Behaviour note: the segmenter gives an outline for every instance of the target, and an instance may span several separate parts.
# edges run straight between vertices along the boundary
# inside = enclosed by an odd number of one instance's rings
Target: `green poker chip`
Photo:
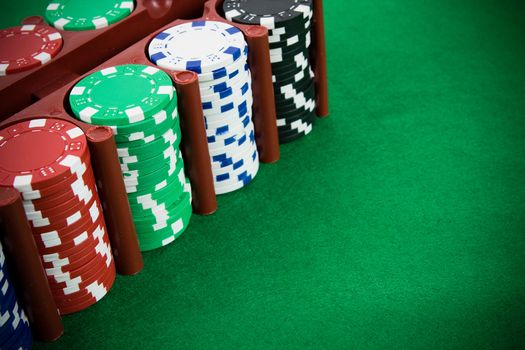
[[[155,67],[141,65],[123,65],[105,68],[84,78],[75,85],[70,93],[69,100],[71,108],[77,118],[89,124],[113,126],[127,125],[142,122],[147,118],[154,115],[167,107],[174,96],[173,84],[169,75]]]
[[[157,208],[155,208],[156,214],[147,215],[140,217],[134,217],[133,219],[137,232],[157,232],[163,229],[178,220],[182,209],[189,201],[189,193],[183,192],[176,201],[172,202],[168,207],[161,205]]]
[[[151,142],[146,144],[138,145],[140,146],[133,145],[133,147],[118,147],[117,150],[118,156],[121,158],[125,158],[136,157],[139,159],[143,157],[146,159],[151,157],[152,154],[157,154],[161,153],[168,147],[177,147],[180,145],[181,137],[180,132],[173,129],[168,130],[162,137],[158,138]]]
[[[159,205],[164,204],[168,206],[175,202],[180,196],[184,190],[184,184],[179,182],[174,182],[172,185],[166,186],[166,188],[151,196],[143,196],[141,199],[140,204],[132,204],[130,200],[130,208],[134,216],[142,216],[149,215],[153,208]]]
[[[175,123],[161,135],[157,137],[153,136],[148,138],[148,140],[127,142],[119,141],[118,142],[115,136],[115,141],[117,144],[117,150],[119,158],[144,155],[150,155],[161,152],[169,145],[179,145],[182,139],[182,134],[180,128],[179,123]]]
[[[152,157],[146,160],[141,160],[137,162],[127,163],[123,163],[120,157],[121,163],[121,169],[124,173],[124,171],[132,171],[136,170],[141,171],[154,171],[160,168],[169,161],[170,157],[176,156],[177,152],[177,148],[171,147],[171,149],[167,149],[165,153],[161,153],[152,155]]]
[[[184,165],[182,161],[177,158],[169,167],[167,170],[160,170],[143,176],[141,175],[131,178],[124,176],[124,180],[128,194],[133,193],[141,193],[154,191],[159,188],[165,183],[171,180],[171,178],[178,175],[179,173],[184,172]]]
[[[192,212],[191,187],[185,176],[184,161],[179,147],[182,139],[176,94],[169,76],[156,68],[138,65],[127,65],[108,68],[90,75],[75,85],[69,96],[72,111],[78,119],[91,124],[108,126],[113,130],[124,183],[141,250],[153,250],[173,242],[188,226]]]
[[[161,188],[156,189],[145,192],[139,192],[128,194],[128,199],[130,206],[138,208],[144,210],[151,206],[153,206],[158,203],[167,202],[167,198],[171,197],[175,200],[180,194],[180,187],[184,191],[185,186],[184,179],[179,178],[180,174],[179,172],[178,176],[169,177],[166,181],[166,185]]]
[[[125,142],[129,141],[128,137],[136,133],[152,134],[161,130],[165,130],[173,125],[178,119],[178,109],[177,111],[178,102],[175,90],[173,93],[173,98],[166,109],[162,109],[158,112],[150,116],[148,116],[142,121],[131,124],[112,126],[115,135],[121,136]]]
[[[132,134],[128,136],[118,135],[114,135],[115,142],[119,145],[119,148],[134,148],[146,146],[150,144],[154,141],[157,141],[165,136],[166,132],[172,130],[177,136],[181,137],[181,132],[180,125],[178,119],[175,121],[171,123],[173,124],[159,125],[155,130],[147,130],[143,132],[137,132]]]
[[[51,0],[45,11],[45,18],[47,22],[56,28],[62,30],[74,31],[91,30],[103,28],[120,21],[130,15],[134,9],[134,1],[110,0]]]

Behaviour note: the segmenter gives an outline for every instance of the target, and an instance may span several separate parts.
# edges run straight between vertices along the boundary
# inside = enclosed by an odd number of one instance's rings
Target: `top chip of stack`
[[[32,343],[32,336],[28,320],[21,306],[17,301],[13,284],[9,278],[6,260],[3,250],[2,244],[0,242],[0,349],[11,350],[9,349],[24,350],[30,350]]]
[[[70,122],[48,118],[50,119],[35,119],[11,125],[0,131],[0,186],[16,188],[21,194],[26,215],[56,304],[61,314],[67,314],[82,310],[95,303],[107,294],[113,283],[116,273],[101,207],[96,188],[94,175],[91,168],[87,140],[81,129]]]
[[[61,30],[75,31],[90,30],[103,28],[115,23],[127,17],[134,9],[135,3],[131,0],[92,0],[88,1],[82,0],[51,0],[46,9],[45,14],[45,18],[48,23]]]
[[[251,118],[253,100],[251,86],[251,74],[247,64],[248,47],[243,34],[239,29],[226,23],[214,21],[193,21],[169,28],[158,34],[151,42],[148,49],[150,60],[162,68],[181,71],[188,70],[198,73],[203,113],[205,122],[216,194],[228,193],[244,187],[256,176],[259,168],[259,161],[255,141],[254,128]]]
[[[192,213],[190,184],[185,176],[182,155],[179,149],[181,135],[177,107],[177,97],[170,77],[164,72],[154,67],[142,65],[123,65],[107,68],[89,75],[76,84],[72,90],[69,99],[72,110],[76,117],[85,122],[92,124],[109,126],[113,129],[125,185],[141,250],[143,251],[155,249],[173,242],[187,227]]]
[[[3,76],[28,70],[47,63],[60,52],[63,42],[61,34],[55,29],[46,25],[25,25],[18,27],[12,27],[0,31],[0,76]]]
[[[289,142],[308,134],[312,131],[315,114],[315,95],[314,74],[311,68],[309,54],[309,48],[311,44],[311,28],[313,13],[312,0],[224,0],[223,9],[226,18],[231,21],[244,24],[262,25],[268,28],[269,33],[270,56],[272,67],[273,79],[279,136],[281,143]]]

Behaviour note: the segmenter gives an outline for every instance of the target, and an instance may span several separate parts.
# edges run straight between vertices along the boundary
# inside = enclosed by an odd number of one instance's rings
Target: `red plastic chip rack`
[[[69,31],[59,30],[63,40],[63,46],[59,54],[46,64],[27,71],[0,77],[0,99],[2,106],[0,113],[0,121],[23,109],[57,89],[76,79],[81,75],[105,61],[157,29],[176,19],[197,17],[201,15],[205,0],[137,0],[135,4],[135,9],[128,17],[110,26],[96,30],[80,31]],[[38,16],[34,16],[23,19],[22,24],[45,24],[44,18]]]
[[[12,97],[11,109],[25,108],[10,117],[0,116],[0,128],[24,120],[47,117],[67,120],[74,123],[84,130],[88,139],[93,167],[116,263],[119,274],[134,274],[140,271],[143,264],[124,186],[112,132],[109,128],[87,125],[73,118],[67,102],[72,87],[85,76],[104,68],[125,64],[141,64],[154,66],[145,54],[147,46],[156,34],[172,26],[190,21],[186,19],[167,20],[176,16],[186,17],[194,13],[197,6],[204,14],[198,19],[221,21],[234,25],[243,31],[249,47],[248,63],[252,73],[254,102],[253,107],[253,119],[260,160],[265,163],[277,162],[280,156],[268,40],[268,31],[265,27],[242,25],[230,22],[220,16],[223,0],[210,0],[202,6],[202,0],[161,1],[139,1],[133,14],[121,24],[130,23],[132,27],[141,27],[148,35],[118,54],[108,48],[118,34],[118,24],[104,29],[96,37],[80,37],[74,46],[67,36],[75,34],[65,33],[63,51],[52,62],[14,78],[7,77],[9,83],[0,84],[0,102],[4,103]],[[181,123],[183,156],[187,173],[192,184],[194,213],[204,215],[215,213],[217,207],[197,75],[187,71],[180,72],[166,71],[171,76],[178,95]],[[315,74],[317,115],[322,118],[328,115],[328,104],[324,26],[322,7],[322,0],[314,0],[313,41],[311,52]],[[15,242],[15,235],[29,234],[22,205],[15,205],[17,193],[9,192],[9,200],[0,200],[0,223],[7,215],[17,218],[9,230],[4,230],[5,240]],[[59,315],[51,313],[30,314],[31,320],[37,339],[50,341],[58,338],[62,332]],[[44,279],[42,268],[35,265],[35,251],[26,244],[15,247],[18,254],[28,258],[15,262],[27,267],[31,258],[36,271],[41,271]],[[64,78],[64,86],[53,85],[38,91],[34,90],[35,82],[47,81],[55,74]],[[44,292],[42,299],[34,295],[23,298],[27,309],[37,309],[47,300]],[[97,42],[114,56],[101,64]],[[72,67],[73,62],[81,57],[84,63]],[[19,285],[27,285],[31,280],[19,280]],[[125,34],[125,40],[134,40]],[[64,72],[64,67],[72,68]],[[16,97],[17,90],[21,97]]]

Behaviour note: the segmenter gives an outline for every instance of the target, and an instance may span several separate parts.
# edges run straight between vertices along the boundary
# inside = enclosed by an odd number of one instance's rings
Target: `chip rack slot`
[[[9,188],[0,188],[0,232],[7,260],[12,263],[13,272],[11,277],[19,292],[24,286],[24,293],[18,293],[32,327],[32,331],[36,339],[44,341],[53,341],[57,339],[63,334],[64,328],[43,269],[30,227],[26,218],[20,195],[16,190]]]

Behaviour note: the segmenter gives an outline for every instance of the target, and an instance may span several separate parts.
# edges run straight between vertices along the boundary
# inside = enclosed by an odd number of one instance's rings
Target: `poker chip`
[[[109,240],[91,166],[87,140],[82,130],[70,122],[48,118],[50,119],[35,119],[12,125],[0,130],[0,186],[16,188],[23,197],[23,207],[44,267],[50,288],[60,313],[65,314],[82,310],[100,300],[110,289],[116,274]]]
[[[282,28],[284,33],[289,34],[286,30],[291,29],[295,29],[299,26],[303,25],[310,15],[312,10],[312,0],[281,0],[277,1],[241,0],[226,0],[223,5],[224,12],[227,19],[238,23],[262,25],[270,29]]]
[[[124,65],[122,66],[110,67],[96,72],[86,77],[76,84],[70,94],[70,104],[74,113],[80,120],[91,124],[111,126],[128,126],[135,123],[147,123],[146,119],[165,108],[173,98],[173,86],[170,78],[156,67],[137,65]]]
[[[53,28],[45,25],[24,25],[22,26],[8,28],[0,31],[0,76],[21,72],[46,64],[60,52],[63,42],[61,34]]]
[[[115,23],[129,16],[134,9],[134,1],[110,0],[93,0],[89,1],[79,0],[52,0],[48,5],[45,12],[45,18],[48,23],[61,30],[76,31],[100,29]]]
[[[172,242],[182,234],[188,227],[192,212],[191,199],[191,187],[185,176],[182,154],[179,148],[181,140],[181,132],[177,106],[177,97],[170,77],[158,68],[144,65],[124,65],[107,68],[89,75],[74,86],[69,97],[72,111],[78,119],[92,124],[109,126],[114,131],[118,157],[126,191],[141,250],[145,251],[160,248]]]
[[[9,277],[9,273],[7,268],[7,264],[3,250],[2,244],[0,242],[0,348],[8,350],[12,349],[21,350],[30,350],[32,343],[32,336],[28,320],[21,305],[18,302],[15,293],[14,287]]]
[[[224,194],[243,188],[253,180],[259,170],[259,161],[255,141],[253,123],[251,118],[253,99],[251,84],[252,80],[247,62],[248,54],[248,46],[241,31],[232,25],[214,21],[193,21],[169,28],[157,35],[151,42],[148,48],[150,60],[161,67],[171,70],[189,70],[198,74],[202,106],[216,194]]]
[[[150,61],[163,68],[182,71],[187,70],[200,74],[213,72],[223,67],[230,65],[239,60],[247,48],[247,44],[242,33],[239,29],[225,23],[214,21],[194,21],[169,28],[155,36],[149,45],[148,50]]]
[[[309,48],[311,44],[311,26],[313,15],[313,7],[312,0],[281,0],[269,1],[247,0],[225,0],[223,4],[223,10],[227,19],[237,23],[265,26],[269,31],[270,58],[272,69],[272,79],[274,88],[278,130],[280,143],[290,142],[310,133],[313,129],[313,124],[315,120],[315,93],[314,74],[311,68],[309,56]]]

